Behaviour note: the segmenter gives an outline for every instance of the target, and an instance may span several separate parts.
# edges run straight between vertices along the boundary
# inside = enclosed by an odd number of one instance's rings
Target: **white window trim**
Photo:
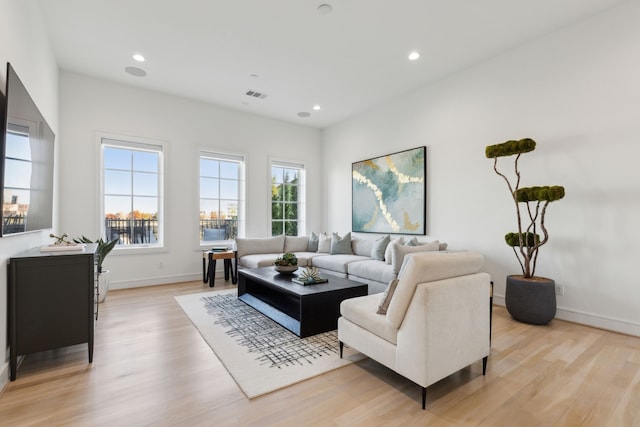
[[[268,177],[267,181],[269,186],[267,194],[268,200],[268,215],[269,217],[267,235],[271,237],[273,217],[272,216],[272,198],[271,194],[272,172],[272,167],[298,168],[302,170],[298,187],[298,235],[302,236],[306,235],[306,220],[307,216],[306,189],[306,179],[307,167],[306,162],[287,159],[283,159],[272,157],[268,157]]]
[[[132,246],[115,246],[111,255],[156,253],[169,251],[169,245],[167,239],[167,234],[168,214],[166,208],[166,200],[170,198],[167,183],[169,179],[169,158],[168,154],[169,148],[169,142],[162,140],[138,137],[129,135],[109,133],[105,132],[95,132],[95,160],[98,166],[93,170],[99,170],[99,175],[96,183],[97,205],[97,219],[96,228],[100,236],[104,236],[104,172],[102,154],[102,140],[104,139],[123,142],[123,147],[131,147],[140,144],[142,148],[150,146],[154,146],[161,147],[162,151],[160,166],[159,210],[158,215],[158,224],[161,236],[161,243],[153,245],[143,244]]]
[[[200,197],[200,157],[209,155],[213,158],[217,158],[237,161],[241,162],[240,182],[238,206],[238,226],[237,237],[244,237],[246,228],[247,214],[246,188],[248,168],[247,169],[248,158],[248,154],[244,152],[232,152],[227,150],[209,147],[210,146],[198,146],[196,159],[197,163],[196,190],[195,200],[196,224],[196,232],[199,227]],[[199,251],[206,248],[212,246],[212,243],[204,243],[198,239],[197,232],[194,237],[195,245]],[[219,242],[227,242],[232,243],[233,239]]]

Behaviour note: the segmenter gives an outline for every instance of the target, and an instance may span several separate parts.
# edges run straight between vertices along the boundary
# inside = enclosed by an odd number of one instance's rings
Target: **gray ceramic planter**
[[[532,279],[526,279],[521,276],[512,275],[507,277],[506,285],[505,302],[507,310],[514,319],[526,323],[540,325],[548,324],[555,316],[556,312],[556,305],[555,282],[551,279],[536,277]]]

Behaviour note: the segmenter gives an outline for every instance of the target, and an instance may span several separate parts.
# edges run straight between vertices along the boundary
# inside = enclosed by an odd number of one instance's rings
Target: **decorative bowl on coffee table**
[[[297,270],[298,269],[298,265],[288,265],[284,266],[280,265],[274,265],[274,269],[278,272],[282,274],[291,274]]]

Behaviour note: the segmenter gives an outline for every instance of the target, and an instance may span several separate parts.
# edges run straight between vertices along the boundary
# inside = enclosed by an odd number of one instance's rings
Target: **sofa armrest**
[[[488,355],[490,350],[490,276],[486,273],[477,273],[468,275],[419,284],[416,290],[397,335],[397,348],[396,371],[422,386],[425,387]]]

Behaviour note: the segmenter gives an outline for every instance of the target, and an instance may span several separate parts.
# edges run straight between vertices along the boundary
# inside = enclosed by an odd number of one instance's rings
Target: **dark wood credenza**
[[[10,351],[10,381],[16,380],[17,356],[84,343],[88,343],[88,357],[91,364],[93,357],[94,331],[94,322],[97,315],[97,278],[96,274],[97,244],[87,244],[83,250],[69,251],[41,252],[39,247],[10,258],[8,273],[8,335]]]

